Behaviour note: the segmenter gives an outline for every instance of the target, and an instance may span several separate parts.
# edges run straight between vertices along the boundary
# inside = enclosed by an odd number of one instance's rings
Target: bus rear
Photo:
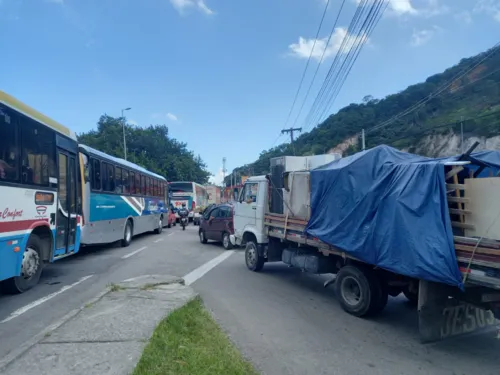
[[[80,210],[81,196],[78,182],[81,178],[77,156],[77,143],[75,135],[68,129],[7,94],[0,91],[0,279],[3,291],[14,293],[24,292],[37,284],[44,265],[77,252],[79,248],[80,226]]]
[[[178,210],[182,207],[184,203],[189,211],[189,219],[191,220],[193,217],[193,213],[196,207],[195,193],[194,182],[169,182],[169,188],[170,202],[173,207]],[[179,215],[176,213],[177,219]]]

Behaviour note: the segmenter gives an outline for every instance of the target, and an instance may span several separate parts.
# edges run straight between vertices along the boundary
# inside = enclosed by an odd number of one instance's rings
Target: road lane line
[[[148,247],[144,246],[146,247],[139,248],[139,249],[132,252],[121,257],[121,259],[126,259],[146,249]]]
[[[166,236],[170,236],[174,234],[175,233],[171,233]]]
[[[33,302],[17,310],[12,313],[6,318],[0,322],[0,323],[4,323],[9,321],[42,304],[62,293],[85,281],[94,275],[89,275],[84,277],[83,277],[76,282],[72,284],[62,287],[59,291],[52,293]]]
[[[155,240],[154,243],[157,243],[163,241],[163,238],[162,238]]]
[[[186,275],[183,278],[185,282],[185,285],[190,285],[199,279],[207,273],[225,260],[234,253],[234,249],[223,253],[197,268]]]

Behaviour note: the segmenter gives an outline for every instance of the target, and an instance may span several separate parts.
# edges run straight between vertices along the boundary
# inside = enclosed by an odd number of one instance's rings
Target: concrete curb
[[[4,372],[8,366],[18,359],[29,350],[51,335],[51,333],[57,330],[77,316],[89,306],[96,304],[106,296],[114,291],[117,286],[124,289],[143,289],[145,284],[140,284],[141,280],[149,279],[152,281],[146,284],[152,288],[164,285],[178,284],[185,285],[184,281],[181,277],[150,275],[143,275],[143,276],[127,279],[119,283],[110,285],[104,290],[96,296],[89,300],[80,307],[71,311],[63,317],[56,323],[49,326],[8,354],[0,360],[0,374]],[[193,300],[199,295],[195,294],[188,302]]]

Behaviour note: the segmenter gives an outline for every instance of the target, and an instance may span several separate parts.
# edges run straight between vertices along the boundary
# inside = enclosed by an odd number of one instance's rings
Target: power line
[[[358,7],[345,36],[321,88],[306,119],[307,125],[314,124],[323,117],[325,112],[331,107],[332,102],[337,96],[358,57],[361,50],[367,39],[373,31],[385,9],[384,5],[388,6],[384,0],[363,0],[359,2]],[[372,5],[368,7],[368,2]],[[321,107],[325,107],[322,112]]]
[[[456,75],[451,79],[440,86],[437,90],[410,107],[389,119],[373,127],[368,129],[368,132],[372,132],[388,125],[409,114],[413,112],[424,105],[432,99],[438,96],[448,88],[456,81],[463,77],[478,66],[488,58],[494,53],[497,52],[497,48],[500,46],[500,42],[497,42],[492,48],[482,59],[468,68],[466,68]]]
[[[319,63],[318,63],[312,79],[305,95],[298,113],[294,121],[293,126],[295,126],[301,114],[308,97],[310,93],[312,87],[315,81],[317,74],[322,63],[332,37],[334,33],[340,16],[344,6],[346,0],[343,0],[340,7],[336,18],[323,50]]]
[[[319,36],[323,23],[326,14],[329,6],[330,0],[327,0],[321,19],[310,53],[305,67],[298,87],[295,95],[284,126],[285,128],[287,125],[294,108],[307,71],[310,62]]]

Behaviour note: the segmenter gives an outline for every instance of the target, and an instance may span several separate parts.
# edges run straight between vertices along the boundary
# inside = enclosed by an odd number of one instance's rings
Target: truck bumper
[[[236,240],[236,238],[234,234],[230,235],[230,241],[233,246],[237,245]]]

